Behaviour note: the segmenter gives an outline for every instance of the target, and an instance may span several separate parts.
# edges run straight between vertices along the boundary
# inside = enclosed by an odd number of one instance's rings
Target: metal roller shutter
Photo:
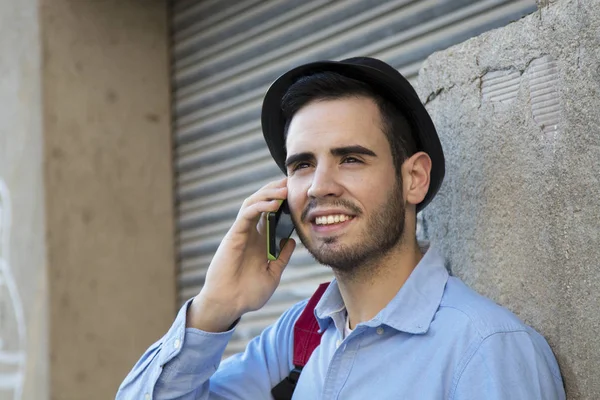
[[[220,241],[234,219],[243,200],[264,184],[281,176],[264,143],[260,128],[260,109],[262,98],[269,84],[279,75],[297,64],[320,59],[339,59],[359,55],[378,57],[388,62],[413,81],[424,59],[435,51],[443,49],[493,28],[502,26],[536,10],[535,0],[446,0],[347,0],[343,1],[307,0],[211,0],[199,1],[181,0],[173,2],[173,66],[176,191],[178,224],[179,300],[183,302],[199,292],[205,272]],[[225,355],[243,350],[246,343],[292,304],[311,295],[318,283],[332,279],[328,268],[317,265],[305,249],[299,245],[275,295],[262,310],[244,316]]]

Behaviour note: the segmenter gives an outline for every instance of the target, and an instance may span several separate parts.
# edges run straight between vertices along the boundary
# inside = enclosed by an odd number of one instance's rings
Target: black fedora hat
[[[296,82],[299,78],[320,72],[331,71],[367,83],[379,94],[391,101],[404,115],[410,124],[418,151],[422,151],[428,154],[432,161],[429,190],[423,201],[417,205],[417,211],[422,210],[433,198],[441,186],[445,172],[445,163],[443,151],[434,125],[428,113],[411,84],[395,69],[383,61],[367,57],[356,57],[339,61],[318,61],[299,66],[287,72],[281,76],[271,85],[266,94],[263,102],[261,119],[263,134],[271,154],[280,169],[286,174],[285,160],[286,154],[284,131],[286,121],[281,108],[281,101],[290,86]]]

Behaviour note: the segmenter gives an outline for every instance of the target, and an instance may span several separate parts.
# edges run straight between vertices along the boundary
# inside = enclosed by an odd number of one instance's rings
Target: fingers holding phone
[[[291,239],[283,248],[279,248],[277,257],[270,261],[267,254],[268,222],[268,213],[276,213],[287,195],[286,178],[266,185],[245,200],[234,223],[221,242],[209,266],[202,290],[196,297],[188,311],[188,326],[207,331],[223,331],[244,313],[260,309],[270,298],[279,284],[281,276],[296,244]],[[275,223],[272,230],[277,231]]]
[[[283,247],[291,236],[295,228],[291,217],[287,202],[287,200],[282,200],[277,211],[266,213],[267,243],[267,258],[271,261],[277,260]]]
[[[279,207],[281,203],[287,196],[287,185],[286,187],[287,178],[281,180],[272,182],[266,185],[244,200],[232,229],[238,232],[242,233],[246,230],[258,224],[259,220],[263,213],[272,212],[276,211]]]
[[[278,257],[274,260],[269,260],[269,267],[281,275],[289,262],[294,251],[296,246],[296,241],[291,237],[287,239],[282,239],[280,242],[280,251]]]

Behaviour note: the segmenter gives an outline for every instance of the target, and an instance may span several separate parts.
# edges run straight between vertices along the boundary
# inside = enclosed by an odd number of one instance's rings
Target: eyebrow
[[[377,157],[376,153],[369,149],[359,145],[351,145],[353,146],[348,146],[333,148],[329,152],[334,156],[340,157],[352,154],[357,154],[369,156],[373,157]],[[309,161],[315,158],[313,152],[303,152],[288,156],[285,162],[285,166],[287,167],[292,164],[302,161]]]
[[[371,150],[362,146],[358,145],[349,146],[334,148],[330,150],[331,154],[335,156],[343,156],[351,154],[357,154],[370,156],[377,157],[377,155]]]
[[[293,164],[294,164],[301,161],[308,161],[314,159],[314,154],[310,152],[302,152],[304,153],[299,153],[288,156],[285,162],[285,164],[286,168]]]

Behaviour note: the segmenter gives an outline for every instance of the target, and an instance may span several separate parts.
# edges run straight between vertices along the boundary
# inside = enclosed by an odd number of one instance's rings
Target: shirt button
[[[148,393],[146,393],[144,397],[145,399],[146,400],[150,400],[151,398],[150,394]]]
[[[339,348],[340,344],[341,346],[341,341],[339,338],[336,342],[336,348]]]
[[[174,343],[175,350],[176,349],[178,349],[180,347],[181,343],[180,339],[176,339]]]
[[[377,328],[376,331],[378,335],[382,335],[384,332],[384,328],[380,326],[380,327]]]

